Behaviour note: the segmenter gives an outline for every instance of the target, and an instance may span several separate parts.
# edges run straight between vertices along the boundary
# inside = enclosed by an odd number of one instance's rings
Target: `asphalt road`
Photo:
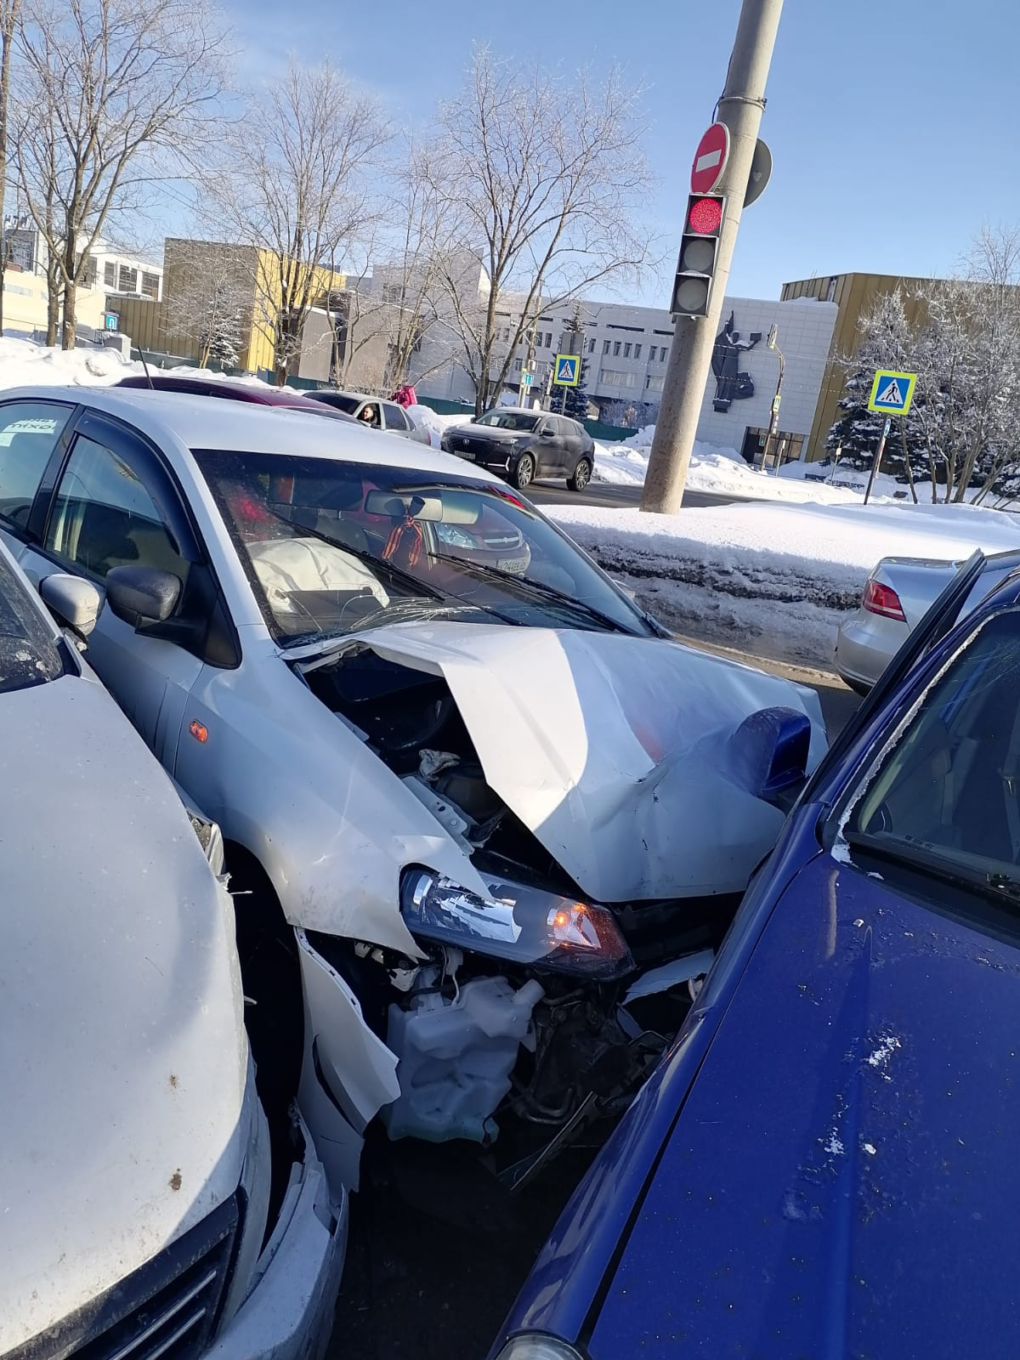
[[[464,1144],[431,1145],[409,1140],[391,1144],[377,1127],[371,1129],[363,1161],[361,1192],[353,1197],[347,1261],[327,1360],[449,1360],[453,1356],[482,1360],[563,1206],[595,1154],[595,1148],[577,1147],[555,1162],[520,1196],[504,1190],[493,1176],[480,1149]],[[810,686],[818,693],[831,740],[861,703],[836,677],[747,656],[737,658]],[[704,649],[731,656],[739,655],[711,645]]]
[[[550,504],[585,505],[606,508],[640,508],[642,487],[596,482],[590,483],[583,493],[571,492],[564,482],[532,483],[527,492],[527,497],[539,505]],[[685,507],[695,508],[722,505],[742,499],[731,495],[719,495],[694,491],[685,491],[682,502]]]

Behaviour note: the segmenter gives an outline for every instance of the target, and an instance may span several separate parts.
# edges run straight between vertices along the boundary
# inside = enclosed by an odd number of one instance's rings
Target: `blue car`
[[[768,861],[759,870],[677,1040],[593,1165],[544,1248],[491,1354],[501,1360],[651,1360],[688,1355],[746,1360],[892,1360],[1020,1356],[1020,596],[1020,555],[992,567],[977,554],[936,602],[811,780]]]

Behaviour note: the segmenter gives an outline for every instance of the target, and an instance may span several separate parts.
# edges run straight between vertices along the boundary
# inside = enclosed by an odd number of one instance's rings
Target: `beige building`
[[[841,361],[856,354],[861,343],[860,318],[869,313],[879,299],[901,289],[905,291],[905,311],[912,325],[922,319],[921,304],[907,296],[913,286],[928,281],[913,277],[858,273],[846,273],[808,279],[784,284],[780,298],[785,302],[801,299],[815,299],[823,303],[835,304],[837,309],[828,357],[822,377],[810,431],[803,454],[806,461],[816,461],[824,457],[826,439],[838,415],[838,403],[843,393],[846,370]]]

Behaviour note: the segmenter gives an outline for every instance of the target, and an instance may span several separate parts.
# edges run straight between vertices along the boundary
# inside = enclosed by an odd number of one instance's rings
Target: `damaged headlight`
[[[630,951],[612,914],[606,908],[555,895],[536,888],[498,880],[486,880],[490,895],[483,898],[432,872],[421,868],[408,870],[402,879],[401,902],[403,917],[411,932],[423,938],[513,962],[601,978],[612,978],[629,972],[634,966]]]

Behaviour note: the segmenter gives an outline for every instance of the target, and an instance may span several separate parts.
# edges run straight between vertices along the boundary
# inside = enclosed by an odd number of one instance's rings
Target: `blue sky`
[[[1015,86],[1020,13],[1013,0],[794,0],[786,0],[770,80],[762,135],[774,151],[772,184],[744,216],[729,291],[737,295],[773,297],[784,280],[852,270],[923,275],[951,270],[982,223],[1020,224],[1020,142],[1008,102]],[[271,78],[289,51],[310,62],[325,54],[380,93],[404,127],[425,126],[437,98],[454,92],[475,40],[489,41],[496,53],[526,60],[540,48],[544,60],[571,68],[619,63],[643,90],[651,128],[645,149],[659,186],[645,209],[673,251],[686,198],[690,160],[721,88],[740,6],[738,0],[590,0],[559,5],[487,6],[477,0],[385,0],[375,5],[309,0],[292,9],[274,0],[225,0],[242,48],[241,71]],[[639,301],[663,306],[665,288],[651,280]]]

